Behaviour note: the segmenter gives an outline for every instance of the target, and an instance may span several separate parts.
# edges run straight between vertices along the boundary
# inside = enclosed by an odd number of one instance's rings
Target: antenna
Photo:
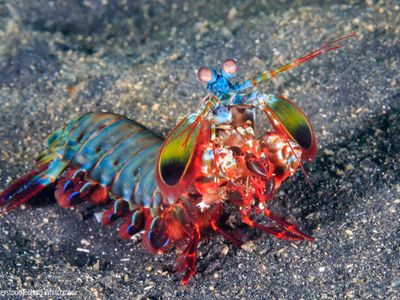
[[[333,51],[337,49],[341,48],[340,42],[342,41],[356,36],[357,35],[354,31],[352,34],[339,38],[306,55],[291,62],[276,69],[266,71],[251,79],[245,81],[237,85],[237,91],[243,91],[247,89],[255,86],[261,82],[275,77],[279,74],[287,71],[292,69],[325,53]]]

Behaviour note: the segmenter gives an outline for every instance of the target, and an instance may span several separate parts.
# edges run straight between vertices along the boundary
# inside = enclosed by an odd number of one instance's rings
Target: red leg
[[[131,212],[129,212],[129,214],[125,219],[123,223],[119,226],[119,232],[118,230],[119,235],[122,239],[126,240],[130,238],[135,234],[143,230],[145,223],[145,218],[144,213],[141,208]]]
[[[101,223],[104,225],[108,225],[114,223],[116,220],[125,215],[129,212],[129,210],[127,202],[121,199],[117,200],[114,200],[107,210],[103,212]]]
[[[194,227],[193,236],[186,249],[183,255],[187,256],[186,257],[186,262],[187,268],[184,276],[180,283],[182,284],[180,285],[186,285],[192,275],[193,277],[196,273],[196,263],[197,249],[200,239],[200,229],[197,223]]]
[[[280,239],[298,241],[305,240],[305,238],[295,234],[280,229],[275,227],[262,225],[255,222],[247,215],[243,213],[242,214],[242,218],[243,222],[251,227],[256,228],[267,233]]]
[[[305,234],[299,230],[296,226],[288,222],[282,218],[276,215],[269,210],[264,208],[263,212],[265,216],[274,221],[280,225],[287,231],[301,237],[305,240],[312,241],[314,241],[314,238],[312,236]]]
[[[220,214],[221,205],[219,204],[214,210],[214,212],[211,218],[210,223],[211,228],[217,233],[222,235],[223,237],[234,245],[238,248],[240,248],[243,244],[243,242],[235,237],[232,233],[227,232],[219,227],[217,224],[217,221],[218,217]]]
[[[216,222],[212,220],[210,223],[211,226],[213,230],[219,234],[220,234],[227,240],[231,243],[238,248],[240,248],[243,244],[243,242],[235,237],[233,234],[225,231],[216,225]]]

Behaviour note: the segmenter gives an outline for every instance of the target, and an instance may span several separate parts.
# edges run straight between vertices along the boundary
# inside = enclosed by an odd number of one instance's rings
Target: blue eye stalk
[[[237,62],[233,59],[226,59],[220,69],[219,75],[214,68],[202,67],[198,70],[198,77],[200,81],[207,83],[207,91],[213,93],[220,99],[224,98],[228,95],[236,91],[236,85],[232,84],[230,81],[236,74],[238,70]]]

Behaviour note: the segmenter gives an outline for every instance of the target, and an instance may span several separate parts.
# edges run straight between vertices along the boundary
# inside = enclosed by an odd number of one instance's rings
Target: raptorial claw
[[[258,176],[265,181],[267,181],[269,180],[268,171],[267,169],[254,154],[250,153],[248,153],[247,155],[246,153],[245,159],[247,168],[253,173]]]
[[[182,285],[186,285],[191,277],[195,275],[196,273],[196,266],[197,248],[200,241],[200,229],[199,227],[196,223],[194,226],[194,230],[192,238],[187,247],[183,255],[187,256],[186,257],[186,264],[187,268],[184,276],[180,283]]]

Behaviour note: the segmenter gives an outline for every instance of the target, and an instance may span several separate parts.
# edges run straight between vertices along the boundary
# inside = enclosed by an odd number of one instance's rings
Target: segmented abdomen
[[[113,198],[120,198],[131,203],[146,207],[157,207],[161,199],[155,193],[157,187],[155,179],[155,160],[163,140],[138,123],[119,115],[109,113],[95,112],[83,116],[68,123],[65,128],[54,133],[48,140],[50,150],[53,154],[57,153],[63,161],[68,162],[68,166],[85,172],[86,178],[109,188]]]

